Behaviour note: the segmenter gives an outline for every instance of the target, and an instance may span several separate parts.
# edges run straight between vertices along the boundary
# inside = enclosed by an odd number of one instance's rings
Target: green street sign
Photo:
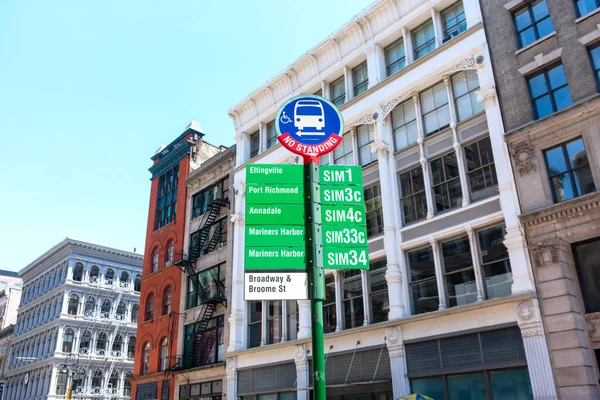
[[[304,204],[304,188],[303,184],[263,184],[251,183],[246,185],[246,203],[251,204]]]
[[[306,266],[306,251],[304,246],[300,247],[246,247],[245,252],[245,263],[244,268],[246,271],[251,270],[305,270]]]
[[[342,225],[346,226],[351,225],[357,225],[362,226],[366,224],[366,214],[364,205],[346,206],[340,206],[324,205],[321,206],[322,210],[320,217],[320,219],[315,222],[320,223],[324,226],[329,225]]]
[[[323,251],[324,269],[369,269],[368,251],[367,247],[357,248],[329,247],[323,247]]]
[[[320,185],[320,200],[321,204],[342,205],[347,205],[351,204],[360,205],[364,204],[364,192],[362,186],[340,186]]]
[[[367,246],[367,234],[365,225],[360,226],[345,226],[327,225],[322,227],[322,246],[336,246],[345,247],[349,246],[354,248],[358,247]]]
[[[292,246],[301,247],[305,245],[305,234],[306,230],[304,225],[292,226],[285,226],[269,225],[267,226],[247,226],[245,236],[245,246],[250,247],[272,246],[277,247]]]
[[[275,183],[279,184],[284,183],[292,183],[303,184],[303,165],[281,164],[250,164],[246,166],[246,183]]]
[[[266,205],[260,205],[246,204],[246,225],[303,225],[305,222],[305,210],[303,204]]]
[[[358,166],[327,165],[326,165],[320,167],[320,183],[323,185],[355,185],[362,186],[363,182],[362,177],[362,167]]]

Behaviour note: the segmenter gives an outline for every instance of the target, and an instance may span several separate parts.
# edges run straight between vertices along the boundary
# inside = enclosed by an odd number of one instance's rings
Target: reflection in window
[[[572,100],[565,73],[562,65],[558,65],[543,71],[529,78],[528,83],[535,113],[535,119],[539,119],[572,105]]]
[[[334,164],[339,165],[354,165],[353,148],[353,140],[352,135],[344,135],[343,138],[342,143],[337,146],[333,151]]]
[[[514,21],[517,33],[519,45],[520,49],[553,32],[553,27],[548,8],[547,7],[546,0],[538,0],[527,4],[521,8],[514,12]]]
[[[452,83],[453,93],[456,105],[459,122],[464,120],[483,111],[484,109],[483,103],[478,101],[476,93],[480,88],[476,70],[469,70],[458,73],[452,76]]]
[[[468,237],[464,237],[442,243],[442,250],[444,269],[444,273],[448,299],[448,306],[451,307],[477,302],[477,288],[469,241]]]
[[[600,7],[600,0],[576,0],[577,17],[580,17],[585,15],[591,12]]]
[[[502,225],[480,230],[478,236],[481,259],[481,265],[485,282],[487,297],[489,299],[508,296],[512,294],[511,290],[512,282],[512,274],[508,252],[503,242],[505,227]]]
[[[344,272],[343,284],[343,300],[345,329],[355,328],[364,324],[364,315],[363,292],[361,274],[361,270],[355,269],[357,270],[349,270]]]
[[[410,287],[412,302],[413,314],[419,314],[439,310],[439,294],[438,294],[433,253],[431,246],[424,248],[408,252],[408,260],[410,275]]]
[[[267,344],[272,344],[281,342],[282,336],[282,301],[268,301],[267,330],[268,328],[267,340]]]
[[[367,236],[370,237],[379,234],[383,232],[383,219],[381,197],[381,190],[379,184],[374,184],[364,189],[366,216]]]
[[[471,195],[471,200],[476,201],[494,195],[498,193],[498,183],[495,168],[490,139],[488,137],[466,146],[465,147],[465,155],[467,167],[468,177],[470,185]]]
[[[425,133],[427,136],[440,131],[449,126],[450,122],[450,115],[447,92],[444,81],[441,83],[420,93],[420,101]]]
[[[260,147],[260,131],[256,131],[250,135],[250,158],[253,158],[258,155]]]
[[[248,330],[248,348],[257,347],[261,344],[262,330],[262,301],[249,301],[248,304],[249,317]]]
[[[417,142],[418,136],[417,116],[416,115],[415,105],[413,100],[410,100],[396,107],[392,112],[392,122],[395,150],[397,151]]]
[[[452,152],[431,161],[432,181],[434,191],[435,203],[437,212],[440,212],[461,206],[462,202],[462,193],[457,162],[456,153]]]
[[[357,128],[358,148],[360,165],[364,166],[373,162],[377,160],[376,156],[371,150],[370,144],[374,142],[374,125],[370,124],[365,124],[367,125],[362,125]]]
[[[266,125],[267,135],[267,149],[273,147],[278,142],[277,137],[277,133],[275,123],[275,121],[272,121]]]
[[[150,351],[150,344],[151,343],[147,342],[144,347],[142,355],[142,363],[141,374],[144,375],[148,374],[149,369]]]
[[[405,67],[406,62],[404,42],[403,38],[401,38],[385,48],[385,54],[387,77],[397,72]]]
[[[177,202],[177,192],[179,173],[179,168],[178,166],[163,174],[158,180],[158,194],[157,198],[155,220],[154,229],[156,230],[175,220],[176,216]]]
[[[592,64],[596,78],[597,86],[600,87],[600,44],[598,45],[597,45],[589,51],[592,62]]]
[[[335,287],[335,279],[334,275],[329,275],[325,277],[325,299],[323,302],[323,313],[324,329],[324,333],[334,332],[336,330],[337,322],[336,306]]]
[[[369,278],[370,286],[372,317],[372,323],[376,323],[386,321],[388,320],[389,304],[388,288],[385,276],[386,271],[387,261],[384,259],[370,264]]]
[[[299,311],[298,302],[295,300],[287,301],[287,336],[286,340],[293,340],[297,339],[297,337],[299,326]]]
[[[425,23],[418,27],[414,29],[412,33],[413,37],[415,60],[416,60],[424,56],[434,50],[436,46],[434,26],[433,25],[433,21],[430,19]]]
[[[467,26],[463,3],[460,1],[445,10],[441,13],[444,26],[444,37],[443,41],[444,43],[466,30]]]
[[[582,138],[578,138],[545,151],[545,156],[549,178],[553,196],[555,202],[559,202],[571,199],[586,194],[594,192],[596,190],[587,155],[585,145]]]
[[[586,313],[593,313],[600,312],[600,260],[598,256],[600,253],[600,239],[594,239],[594,240],[578,243],[573,246],[573,251],[576,261],[576,266],[584,305]]]
[[[404,224],[408,224],[425,218],[427,214],[427,204],[423,172],[421,165],[401,174],[400,173],[401,197],[401,204]]]

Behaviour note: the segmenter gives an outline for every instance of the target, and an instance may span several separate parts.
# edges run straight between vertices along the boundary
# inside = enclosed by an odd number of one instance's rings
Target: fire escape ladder
[[[203,249],[206,247],[211,228],[221,213],[221,208],[228,206],[228,201],[221,199],[215,199],[209,203],[207,212],[205,213],[199,229],[192,236],[189,252],[189,261],[194,262],[201,254]]]

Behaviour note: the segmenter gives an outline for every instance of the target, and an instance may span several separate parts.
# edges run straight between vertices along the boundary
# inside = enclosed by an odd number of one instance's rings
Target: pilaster
[[[414,60],[414,48],[412,40],[412,35],[410,30],[405,27],[402,27],[402,33],[405,51],[405,53],[406,65],[407,65],[411,64]],[[419,115],[421,114],[416,114]]]
[[[299,316],[299,324],[298,339],[303,339],[311,337],[312,333],[311,328],[311,319],[310,300],[298,300]]]
[[[238,399],[237,392],[237,362],[235,357],[231,357],[226,359],[226,375],[227,393],[227,397],[231,399]]]
[[[444,272],[442,266],[439,243],[432,237],[430,237],[429,242],[433,252],[435,270],[437,279],[436,280],[438,292],[439,300],[439,310],[443,310],[447,308],[446,299],[446,290],[444,282]]]
[[[309,365],[307,355],[307,350],[305,345],[295,345],[295,357],[297,389],[297,400],[309,400]]]
[[[443,39],[443,30],[440,12],[434,8],[431,8],[430,11],[434,29],[435,35],[436,48],[440,46],[441,46]]]
[[[336,314],[336,327],[335,331],[338,332],[343,330],[343,326],[342,323],[344,315],[343,306],[343,289],[342,285],[343,275],[343,271],[336,269],[333,272],[335,280]]]
[[[345,101],[346,102],[350,101],[354,96],[353,83],[353,78],[352,69],[347,66],[344,66],[344,80],[346,96]]]
[[[395,399],[402,397],[411,393],[409,381],[407,377],[407,369],[404,344],[403,343],[400,327],[389,327],[386,331],[387,347],[389,354],[390,363],[392,375],[392,380],[393,394]]]
[[[234,213],[231,217],[234,232],[233,233],[235,246],[233,250],[232,260],[231,287],[231,312],[229,317],[230,331],[229,345],[227,351],[230,352],[240,351],[246,348],[246,338],[244,332],[244,322],[246,309],[243,298],[244,288],[244,270],[243,259],[245,220],[245,181],[234,183],[235,197],[235,202]]]

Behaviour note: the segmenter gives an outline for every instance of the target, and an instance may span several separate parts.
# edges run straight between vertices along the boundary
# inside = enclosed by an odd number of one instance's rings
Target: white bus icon
[[[308,127],[310,128],[314,128],[318,131],[321,131],[325,125],[324,109],[320,101],[316,100],[300,100],[296,102],[294,109],[294,126],[300,131],[301,131]]]

